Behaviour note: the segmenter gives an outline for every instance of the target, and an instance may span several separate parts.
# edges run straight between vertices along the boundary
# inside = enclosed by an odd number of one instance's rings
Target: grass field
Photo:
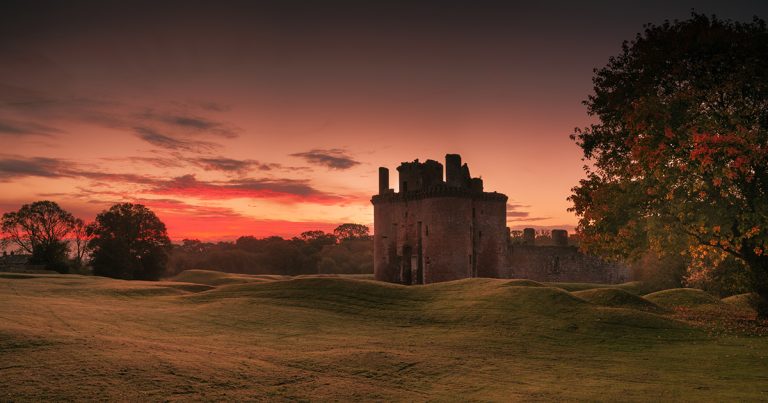
[[[363,277],[324,277],[242,276],[192,270],[164,282],[132,282],[85,276],[0,274],[0,401],[103,400],[340,400],[461,400],[751,401],[768,400],[768,337],[741,332],[716,332],[674,313],[683,308],[688,313],[716,307],[719,315],[746,315],[745,297],[719,301],[690,290],[669,290],[644,298],[633,283],[617,287],[539,283],[522,280],[475,279],[424,286],[407,287],[375,282]]]

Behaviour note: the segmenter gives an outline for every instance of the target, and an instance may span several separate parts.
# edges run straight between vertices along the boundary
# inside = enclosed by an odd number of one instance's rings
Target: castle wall
[[[397,234],[396,222],[394,218],[394,209],[395,205],[391,203],[382,203],[374,207],[374,274],[376,280],[390,282],[400,282],[398,271],[398,264],[396,252]]]
[[[603,261],[596,257],[581,254],[575,247],[567,247],[567,232],[563,230],[551,231],[556,246],[535,246],[535,231],[531,228],[524,229],[524,245],[509,246],[509,234],[506,224],[506,196],[495,192],[483,192],[483,179],[471,177],[467,164],[461,164],[461,156],[449,153],[446,157],[446,179],[442,180],[443,166],[434,160],[405,162],[397,168],[399,176],[399,193],[389,188],[389,171],[385,168],[379,169],[379,193],[372,198],[374,209],[374,271],[376,280],[407,284],[423,284],[477,277],[504,278],[525,278],[541,281],[616,283],[630,280],[627,266]]]
[[[472,277],[472,265],[471,261],[472,249],[472,216],[467,212],[471,211],[472,202],[471,198],[453,197],[439,197],[420,200],[425,234],[424,238],[425,283],[448,281]],[[426,235],[427,229],[430,235]]]
[[[471,213],[474,217],[474,226],[475,258],[474,267],[475,273],[474,277],[500,277],[506,260],[507,246],[506,215],[506,203],[498,200],[480,200],[474,200]]]
[[[522,278],[546,282],[567,282],[612,283],[622,283],[630,280],[630,273],[628,267],[619,263],[605,261],[593,256],[580,253],[576,247],[515,245],[510,247],[508,269],[506,278]]]
[[[471,277],[499,277],[505,262],[506,245],[505,200],[480,200],[464,195],[460,196],[438,196],[412,199],[380,201],[374,205],[374,266],[375,276],[378,280],[411,284],[422,284],[461,279]]]

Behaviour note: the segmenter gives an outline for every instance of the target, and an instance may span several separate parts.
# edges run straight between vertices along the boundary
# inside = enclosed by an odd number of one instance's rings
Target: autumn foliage
[[[580,220],[578,228],[583,248],[616,258],[637,258],[648,251],[685,256],[690,261],[688,278],[699,281],[728,257],[738,260],[751,288],[760,295],[758,310],[762,316],[768,315],[768,70],[768,32],[764,21],[756,19],[749,23],[740,23],[694,14],[689,20],[650,25],[631,42],[625,42],[621,53],[594,74],[594,93],[585,101],[589,114],[598,118],[598,123],[576,131],[572,137],[585,153],[587,177],[576,186],[570,199]]]

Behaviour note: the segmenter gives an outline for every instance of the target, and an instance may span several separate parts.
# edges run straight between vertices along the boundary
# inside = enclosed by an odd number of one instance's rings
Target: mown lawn
[[[681,296],[663,294],[647,300],[626,293],[633,285],[611,291],[585,292],[589,286],[548,285],[518,280],[475,279],[425,286],[405,287],[356,278],[324,277],[237,276],[195,271],[166,282],[133,282],[81,276],[0,275],[0,401],[83,400],[489,400],[756,401],[768,399],[768,338],[745,332],[715,332],[692,321],[681,322],[672,303]],[[717,304],[718,314],[728,315],[731,304]]]

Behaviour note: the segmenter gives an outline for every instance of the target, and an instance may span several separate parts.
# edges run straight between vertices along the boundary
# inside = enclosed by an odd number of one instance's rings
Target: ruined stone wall
[[[477,199],[473,201],[472,212],[474,219],[474,229],[473,233],[475,245],[475,277],[501,277],[505,264],[507,251],[506,202],[498,200]]]
[[[495,192],[483,192],[483,179],[471,177],[467,164],[461,164],[461,157],[457,154],[446,154],[446,180],[443,182],[443,165],[433,160],[404,162],[397,168],[399,179],[399,193],[389,188],[389,170],[383,167],[379,169],[379,192],[370,199],[374,206],[374,270],[376,279],[407,284],[422,284],[474,277],[500,277],[506,262],[506,250],[508,235],[506,225],[506,196]]]
[[[399,193],[389,188],[389,170],[384,167],[379,168],[379,192],[370,199],[374,206],[374,272],[377,280],[407,284],[423,284],[477,277],[504,278],[525,278],[541,281],[615,283],[629,280],[629,269],[624,265],[606,262],[596,257],[582,254],[574,247],[567,246],[568,234],[566,230],[552,230],[552,239],[555,246],[535,246],[536,234],[534,228],[525,228],[523,234],[523,245],[509,246],[509,230],[506,226],[506,195],[494,192],[484,192],[482,178],[471,178],[468,164],[461,164],[461,155],[448,153],[445,157],[445,180],[443,181],[443,165],[435,160],[404,162],[397,168]]]
[[[506,260],[505,200],[485,200],[464,196],[439,196],[400,200],[394,196],[391,201],[378,201],[374,207],[374,266],[375,276],[378,280],[411,284],[425,284],[474,277],[499,277]]]
[[[583,254],[576,247],[570,246],[546,246],[514,245],[510,247],[507,273],[506,278],[523,278],[546,282],[574,282],[607,283],[611,284],[625,282],[630,280],[630,273],[628,267],[619,263],[607,262],[596,257]]]
[[[472,277],[472,263],[471,259],[472,251],[472,219],[471,215],[472,199],[463,197],[439,197],[423,199],[421,202],[423,222],[425,234],[424,243],[425,283],[431,283]],[[428,230],[429,235],[425,235]]]
[[[468,213],[471,209],[471,199],[456,197],[439,197],[382,202],[377,203],[374,208],[374,269],[376,279],[386,281],[410,284],[420,284],[454,280],[469,277],[471,273],[471,267],[468,261],[471,250],[471,217]]]
[[[376,280],[391,282],[399,282],[398,265],[396,258],[396,252],[397,233],[394,218],[394,203],[380,203],[374,206],[374,273]]]
[[[630,280],[629,269],[624,265],[603,261],[596,257],[580,253],[576,247],[560,246],[508,245],[505,224],[505,203],[500,200],[463,196],[403,198],[393,194],[386,200],[376,202],[374,208],[374,270],[376,280],[409,284],[426,284],[475,277],[508,278],[523,278],[548,282],[575,282],[618,283]]]

